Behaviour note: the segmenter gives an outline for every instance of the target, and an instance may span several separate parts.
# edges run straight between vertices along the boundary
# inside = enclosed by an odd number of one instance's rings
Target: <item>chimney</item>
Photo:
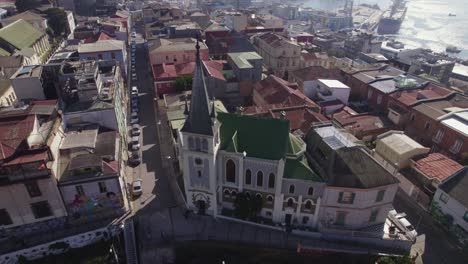
[[[286,115],[286,112],[284,111],[280,111],[280,117],[281,119],[285,119]]]

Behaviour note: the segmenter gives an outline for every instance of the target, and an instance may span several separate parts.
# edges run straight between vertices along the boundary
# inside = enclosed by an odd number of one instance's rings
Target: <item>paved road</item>
[[[417,258],[416,263],[433,264],[459,264],[468,263],[468,259],[464,257],[456,247],[450,240],[445,232],[439,228],[430,215],[423,210],[414,201],[410,200],[406,194],[399,190],[394,201],[394,207],[399,212],[405,212],[407,215],[407,219],[414,225],[418,235],[416,242],[412,248],[411,254],[414,255],[418,252],[420,256]]]

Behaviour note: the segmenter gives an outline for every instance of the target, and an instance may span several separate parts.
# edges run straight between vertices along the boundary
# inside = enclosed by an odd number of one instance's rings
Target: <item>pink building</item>
[[[176,65],[191,62],[195,62],[196,56],[196,39],[192,38],[178,38],[176,39],[160,39],[154,40],[149,42],[149,58],[152,66],[164,64],[172,64]],[[208,47],[202,42],[200,42],[200,54],[202,60],[208,60]]]

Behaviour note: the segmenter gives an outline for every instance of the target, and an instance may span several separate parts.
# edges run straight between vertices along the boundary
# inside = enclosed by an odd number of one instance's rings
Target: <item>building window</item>
[[[117,58],[116,57],[114,52],[111,52],[111,58],[113,59]]]
[[[201,149],[201,143],[199,138],[196,138],[195,141],[195,149],[196,151],[200,151]]]
[[[269,179],[268,186],[270,188],[274,188],[275,184],[275,175],[274,173],[270,173],[269,175]]]
[[[166,56],[166,61],[169,61],[169,56]]]
[[[201,148],[203,152],[208,152],[208,143],[207,139],[203,139],[202,141],[202,145]]]
[[[463,141],[462,139],[457,139],[452,146],[451,145],[450,152],[451,152],[455,154],[456,154],[460,151],[462,147],[464,142]]]
[[[194,139],[191,137],[189,137],[188,140],[189,150],[194,150],[195,148]]]
[[[431,125],[430,122],[427,121],[424,126],[424,127],[426,130],[430,128]]]
[[[309,220],[309,217],[305,216],[304,216],[302,220],[303,225],[304,224],[307,224]]]
[[[75,187],[77,195],[79,196],[83,196],[85,193],[82,185],[76,185]]]
[[[294,194],[295,188],[295,187],[292,183],[289,187],[289,192],[290,194]]]
[[[468,221],[468,211],[466,211],[463,217],[463,218],[467,223]],[[1,222],[0,224],[1,226]]]
[[[367,96],[369,100],[372,96],[373,92],[373,91],[374,90],[370,89],[369,88]]]
[[[314,189],[313,187],[309,187],[308,190],[308,195],[311,196],[313,195]]]
[[[267,198],[267,203],[273,203],[273,199],[274,201],[273,196],[269,195],[268,195]]]
[[[249,201],[251,197],[250,192],[245,192],[245,196]]]
[[[340,211],[338,211],[336,212],[335,223],[333,224],[337,225],[341,225],[341,226],[345,224],[346,218],[346,212]]]
[[[245,179],[245,184],[250,185],[251,183],[251,170],[249,169],[246,170]]]
[[[410,120],[413,121],[415,120],[415,116],[413,113],[410,117]]]
[[[263,173],[262,171],[258,171],[257,174],[257,186],[259,187],[263,186]]]
[[[107,193],[107,187],[105,182],[98,182],[99,189],[100,193]]]
[[[437,143],[441,142],[443,138],[445,132],[444,129],[439,129],[436,134],[434,138],[434,141]]]
[[[236,198],[237,194],[237,193],[234,189],[231,193],[231,198],[234,199]]]
[[[203,164],[203,160],[200,158],[195,158],[195,165],[200,166],[204,165]]]
[[[304,209],[307,210],[311,210],[312,206],[312,203],[309,199],[304,205]]]
[[[292,198],[289,198],[287,201],[287,205],[288,207],[292,207],[293,206],[293,202],[294,202]]]
[[[235,183],[236,166],[233,160],[229,159],[226,163],[226,181],[228,182]]]
[[[0,226],[7,225],[11,225],[13,223],[9,214],[7,210],[5,209],[0,209]]]
[[[255,195],[256,199],[258,199],[260,202],[263,198],[262,195],[258,193]]]
[[[43,201],[39,202],[33,203],[31,205],[31,208],[35,218],[37,219],[51,216],[53,215],[49,204],[47,201]]]
[[[30,197],[37,197],[42,195],[42,194],[36,181],[32,181],[34,182],[29,182],[24,184],[28,192]]]
[[[382,201],[384,197],[385,193],[385,190],[379,190],[377,194],[376,199],[375,201],[378,202]]]
[[[378,208],[377,210],[373,210],[370,215],[369,220],[369,222],[375,222],[377,218],[379,210],[378,212]]]
[[[446,204],[447,203],[449,198],[448,195],[444,194],[446,193],[441,193],[439,197],[439,200]]]
[[[266,211],[266,214],[265,212],[266,216],[271,217],[272,216],[272,212],[270,211]]]
[[[201,170],[199,170],[197,171],[197,175],[200,179],[202,177],[202,173]]]
[[[102,54],[98,54],[98,58],[99,60],[103,60],[103,55]]]
[[[355,196],[355,193],[349,192],[340,192],[339,194],[338,203],[347,204],[353,204]]]
[[[382,95],[378,95],[377,100],[377,104],[381,104],[382,100]]]
[[[229,198],[230,196],[230,191],[227,189],[225,189],[224,192],[224,196],[225,198]]]

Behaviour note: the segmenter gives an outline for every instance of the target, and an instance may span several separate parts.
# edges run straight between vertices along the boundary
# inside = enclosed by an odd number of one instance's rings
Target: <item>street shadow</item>
[[[155,172],[157,167],[160,167],[161,162],[159,157],[160,155],[158,152],[157,146],[155,145],[154,145],[149,148],[143,151],[142,152],[142,162],[146,164],[148,173],[149,172]]]

